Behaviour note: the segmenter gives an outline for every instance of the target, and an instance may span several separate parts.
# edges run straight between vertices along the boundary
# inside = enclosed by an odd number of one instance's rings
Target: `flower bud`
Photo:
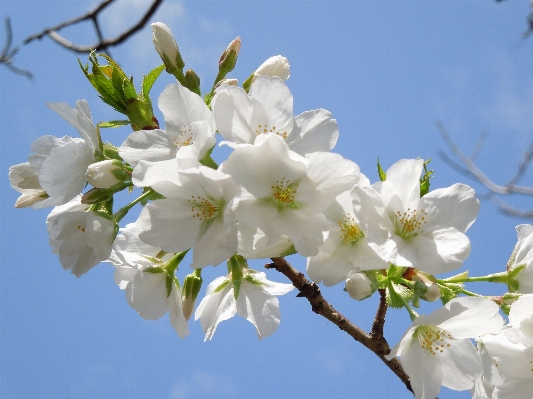
[[[186,73],[184,78],[185,82],[184,86],[188,88],[190,91],[195,93],[199,95],[201,95],[200,86],[200,78],[192,69],[188,69]]]
[[[90,165],[86,173],[87,179],[90,184],[97,188],[101,188],[105,189],[110,188],[126,180],[128,176],[128,172],[124,168],[121,162],[116,160],[104,160]]]
[[[425,300],[431,302],[435,301],[441,297],[440,289],[438,285],[432,282],[416,279],[412,279],[416,281],[414,291],[420,298]]]
[[[288,79],[290,75],[290,66],[287,58],[286,58],[280,55],[271,57],[264,62],[254,73],[254,77],[252,82],[259,76],[264,75],[272,77],[277,76],[284,80]]]
[[[288,79],[290,75],[290,66],[287,58],[286,58],[279,55],[268,58],[257,70],[243,83],[243,88],[248,92],[251,85],[257,78],[259,76],[279,77],[284,80]]]
[[[93,188],[84,194],[81,199],[81,204],[92,204],[100,202],[105,202],[110,200],[113,198],[113,194],[112,190],[97,188]]]
[[[235,38],[228,46],[221,56],[219,62],[219,71],[223,72],[224,76],[229,72],[233,70],[236,64],[239,53],[241,46],[241,41],[240,37]]]
[[[185,64],[182,59],[176,42],[170,29],[164,24],[160,22],[151,24],[153,33],[152,38],[156,50],[165,64],[167,72],[174,74],[178,71],[181,71],[181,75],[183,75],[182,70]]]
[[[351,271],[346,280],[346,290],[352,299],[358,300],[362,300],[368,298],[375,292],[377,288],[377,284],[368,277],[366,273]]]
[[[194,309],[196,300],[202,284],[203,280],[201,276],[201,269],[196,269],[194,272],[186,276],[183,284],[182,295],[182,305],[184,317],[189,320],[191,316]]]

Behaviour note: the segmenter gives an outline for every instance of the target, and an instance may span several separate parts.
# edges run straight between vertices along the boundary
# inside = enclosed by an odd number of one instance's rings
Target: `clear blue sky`
[[[239,317],[221,323],[212,341],[204,343],[199,322],[190,323],[191,335],[182,341],[178,338],[166,317],[156,322],[143,320],[125,301],[124,293],[113,284],[113,267],[104,262],[79,279],[62,269],[57,258],[49,249],[45,221],[49,210],[13,209],[18,194],[8,185],[7,170],[12,165],[26,161],[32,142],[43,134],[76,136],[76,132],[43,104],[47,102],[88,99],[95,122],[118,118],[114,112],[103,105],[79,69],[77,56],[44,39],[21,48],[14,65],[34,72],[33,82],[13,74],[0,64],[0,161],[4,176],[1,183],[0,342],[0,397],[7,399],[32,398],[193,398],[412,398],[399,381],[378,359],[326,320],[312,313],[307,302],[290,294],[280,298],[282,321],[276,334],[259,342],[252,325]],[[498,4],[490,0],[466,1],[243,2],[167,1],[151,20],[164,22],[173,30],[187,65],[201,75],[203,91],[210,89],[219,56],[229,42],[239,35],[243,43],[238,65],[231,76],[242,81],[268,57],[282,53],[291,62],[291,77],[287,82],[294,96],[295,114],[317,108],[329,109],[337,120],[341,134],[335,151],[357,162],[372,182],[376,180],[375,162],[378,155],[385,168],[402,158],[433,158],[433,188],[469,181],[446,166],[436,154],[445,147],[434,125],[439,119],[465,151],[471,151],[481,130],[490,132],[478,165],[500,184],[511,177],[526,145],[533,140],[533,37],[523,42],[519,37],[525,30],[528,1],[509,1]],[[501,216],[490,202],[483,201],[478,220],[469,231],[473,251],[463,267],[474,275],[502,271],[516,241],[514,226],[525,221]],[[15,44],[41,29],[79,15],[95,5],[97,1],[0,0],[0,17],[11,16]],[[110,52],[139,83],[141,75],[160,63],[151,43],[151,31],[148,26],[123,46]],[[337,309],[368,331],[377,298],[360,303],[351,300],[338,286],[322,291]],[[120,0],[103,17],[104,33],[111,37],[135,22],[148,2]],[[393,345],[410,323],[406,312],[390,310],[385,328],[386,336]],[[95,38],[89,26],[63,31],[70,40],[89,45]],[[127,130],[105,131],[105,139],[120,144],[127,135]],[[470,394],[443,390],[440,398],[470,398]],[[156,95],[173,79],[164,75],[152,92]],[[491,294],[503,293],[503,287],[470,287]],[[205,274],[206,282],[225,271],[223,265]],[[285,282],[283,276],[269,270],[269,279]],[[290,260],[302,271],[306,267],[303,258]],[[512,202],[531,209],[531,198]],[[532,186],[532,172],[523,181]],[[190,271],[183,266],[179,277]],[[482,194],[482,186],[472,184]],[[430,313],[430,305],[420,312]],[[262,270],[261,261],[253,265]]]

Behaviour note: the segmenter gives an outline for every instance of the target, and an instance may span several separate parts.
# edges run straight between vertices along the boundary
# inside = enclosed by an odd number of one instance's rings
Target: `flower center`
[[[445,349],[451,345],[450,341],[454,339],[452,335],[446,331],[438,328],[439,327],[428,325],[430,326],[420,326],[415,329],[414,336],[419,340],[420,344],[423,349],[427,349],[430,353],[434,355],[439,353],[443,353]]]
[[[191,128],[184,125],[180,128],[180,135],[176,138],[172,139],[173,142],[176,148],[177,149],[182,148],[180,147],[191,145],[193,142],[193,133]]]
[[[208,199],[200,196],[192,196],[188,201],[191,207],[192,217],[197,218],[201,221],[205,221],[209,222],[219,216],[222,210],[225,203],[223,199],[218,201],[212,199]]]
[[[271,186],[273,190],[273,201],[278,207],[283,208],[290,206],[293,207],[295,206],[294,202],[294,198],[297,192],[298,184],[292,183],[290,179],[281,178],[281,181],[277,180],[275,185]]]
[[[77,225],[77,229],[84,233],[85,233],[85,225]]]
[[[276,126],[270,126],[267,124],[259,124],[256,129],[255,131],[257,135],[259,135],[263,133],[273,133],[282,137],[286,140],[288,133],[285,131],[282,132],[277,130]]]
[[[361,238],[365,236],[364,232],[360,229],[352,216],[348,212],[343,218],[343,222],[338,222],[342,235],[340,236],[344,241],[346,243],[350,243],[353,245]]]
[[[419,230],[427,223],[426,217],[428,213],[424,210],[412,210],[409,208],[404,212],[396,211],[394,222],[396,227],[396,233],[400,236],[404,238],[409,238],[417,235]]]

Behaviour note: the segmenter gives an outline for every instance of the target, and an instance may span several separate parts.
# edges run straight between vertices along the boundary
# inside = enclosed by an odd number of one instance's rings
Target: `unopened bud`
[[[112,190],[106,189],[97,188],[93,188],[84,194],[81,199],[81,203],[86,205],[102,202],[108,201],[113,198],[113,194]]]
[[[241,46],[241,41],[240,37],[235,38],[228,46],[221,56],[219,62],[219,70],[224,73],[224,75],[233,70],[236,64],[239,53]]]
[[[194,310],[195,305],[197,297],[202,285],[203,280],[201,276],[201,269],[196,269],[194,272],[186,276],[183,284],[182,293],[182,305],[184,317],[189,320]]]
[[[200,78],[192,69],[188,69],[185,75],[185,82],[184,86],[188,88],[191,91],[199,95],[201,95],[200,86]]]
[[[164,24],[160,22],[151,24],[153,33],[152,38],[156,50],[165,64],[167,72],[174,74],[178,71],[181,71],[181,76],[184,76],[182,71],[185,64],[181,56],[176,42],[170,29]]]
[[[290,65],[287,58],[280,55],[268,58],[254,73],[253,72],[250,76],[243,84],[243,88],[247,91],[249,90],[251,84],[256,80],[258,76],[278,77],[284,80],[288,79],[290,75]]]
[[[105,189],[110,188],[126,180],[129,176],[128,171],[124,169],[123,165],[120,161],[114,160],[105,160],[89,165],[86,174],[88,182],[95,187]]]
[[[375,292],[377,288],[377,284],[368,277],[366,273],[351,271],[346,280],[346,290],[352,299],[358,300],[362,300],[368,298]]]
[[[276,76],[284,80],[288,79],[290,75],[290,65],[287,58],[279,55],[268,58],[254,73],[255,77],[263,75],[272,77]]]

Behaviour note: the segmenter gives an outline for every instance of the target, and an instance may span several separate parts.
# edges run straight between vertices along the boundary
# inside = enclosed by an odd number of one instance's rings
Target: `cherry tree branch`
[[[46,36],[48,36],[66,49],[79,53],[89,53],[94,50],[98,51],[102,50],[106,52],[109,47],[117,46],[128,39],[135,33],[143,28],[164,0],[153,0],[150,6],[137,24],[113,38],[104,39],[101,27],[98,21],[98,17],[105,8],[116,0],[103,0],[97,7],[83,15],[61,23],[55,26],[46,29],[25,39],[24,44],[27,44],[37,39],[39,40]],[[98,38],[98,42],[91,45],[76,45],[59,34],[58,31],[68,26],[71,26],[87,20],[92,21]]]
[[[474,161],[482,146],[486,135],[483,133],[477,143],[474,151],[471,156],[467,156],[451,138],[444,126],[439,122],[437,122],[437,128],[441,136],[454,156],[459,162],[452,159],[444,153],[440,151],[439,155],[444,162],[457,171],[467,177],[480,183],[490,191],[486,196],[488,198],[499,207],[501,211],[509,215],[526,218],[533,218],[533,209],[529,210],[523,210],[514,207],[497,197],[495,195],[512,195],[517,194],[533,196],[533,186],[525,186],[517,184],[525,174],[533,159],[533,141],[529,146],[517,168],[516,173],[509,179],[507,183],[500,185],[494,182],[482,171],[477,167]]]
[[[318,286],[307,279],[282,257],[271,258],[273,263],[265,265],[266,268],[274,269],[286,276],[299,291],[298,297],[305,297],[311,305],[312,311],[326,318],[348,334],[354,339],[376,354],[386,365],[404,384],[409,391],[413,392],[410,382],[409,376],[404,371],[401,364],[397,358],[390,360],[385,359],[385,355],[389,354],[391,349],[383,335],[383,328],[385,321],[385,315],[387,308],[384,292],[380,292],[380,304],[373,325],[371,334],[366,333],[341,314],[327,302],[322,295]]]
[[[5,20],[6,38],[4,46],[0,55],[0,64],[4,64],[9,70],[17,74],[25,76],[30,79],[34,78],[33,77],[32,73],[26,70],[17,67],[13,65],[14,57],[18,51],[18,47],[11,48],[12,44],[12,31],[11,22],[8,16]]]

